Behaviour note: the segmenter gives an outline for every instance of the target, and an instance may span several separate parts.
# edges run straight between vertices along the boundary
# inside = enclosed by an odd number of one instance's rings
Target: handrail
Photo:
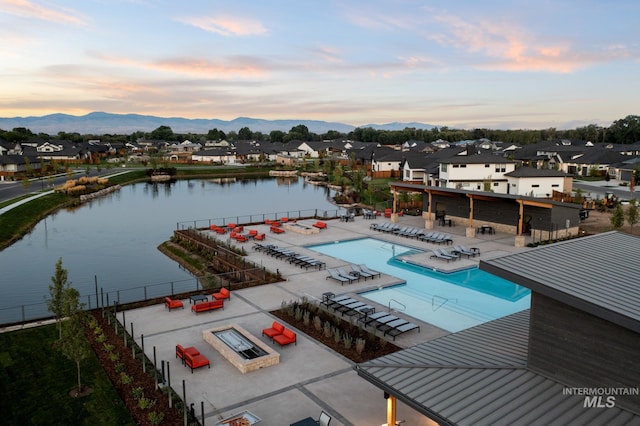
[[[402,306],[402,309],[396,309],[396,311],[405,311],[407,306],[398,301],[394,299],[390,299],[388,305],[388,311],[390,312],[392,311],[391,306],[391,302],[394,302]]]
[[[448,298],[441,296],[437,295],[433,295],[432,298],[432,311],[434,311],[434,312],[450,301],[455,301],[457,304],[457,298]],[[442,303],[440,303],[435,309],[434,307],[436,298],[442,299]]]

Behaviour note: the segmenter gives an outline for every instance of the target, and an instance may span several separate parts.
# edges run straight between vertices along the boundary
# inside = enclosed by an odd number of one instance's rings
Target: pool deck
[[[310,416],[316,418],[323,409],[332,416],[331,425],[383,425],[386,421],[386,403],[382,391],[358,377],[353,368],[354,363],[297,331],[298,343],[280,348],[260,333],[276,319],[268,312],[280,308],[282,302],[306,297],[319,300],[326,291],[359,298],[358,293],[367,289],[396,284],[400,279],[388,275],[344,285],[328,277],[327,270],[305,269],[255,250],[253,242],[237,244],[246,248],[249,259],[273,271],[279,270],[286,280],[275,284],[233,291],[222,309],[196,314],[190,311],[189,299],[182,300],[186,309],[167,311],[162,304],[125,312],[126,329],[132,326],[139,345],[143,334],[145,351],[152,360],[154,348],[159,365],[161,359],[170,364],[171,386],[182,396],[183,380],[188,405],[193,404],[196,413],[200,419],[202,402],[204,406],[205,424],[214,425],[223,418],[247,410],[261,419],[259,426],[282,426]],[[292,231],[274,235],[265,224],[246,228],[267,233],[267,239],[261,243],[286,247],[324,262],[329,269],[347,265],[344,261],[309,250],[304,246],[367,237],[375,237],[385,241],[423,249],[425,254],[411,255],[412,262],[447,272],[477,266],[478,257],[450,262],[430,258],[430,249],[438,246],[430,243],[370,230],[371,223],[389,221],[389,219],[366,220],[358,216],[354,222],[327,221],[328,227],[316,234],[304,235]],[[239,371],[203,340],[201,330],[235,323],[280,352],[280,364],[243,374]],[[468,238],[463,227],[436,227],[435,229],[452,234],[455,243],[479,248],[482,260],[529,249],[514,247],[515,236],[497,233]],[[175,344],[195,347],[211,361],[211,368],[196,369],[193,373],[175,358]],[[448,334],[445,330],[421,322],[421,332],[412,331],[398,337],[395,342],[398,346],[409,347]],[[412,425],[430,425],[435,423],[398,401],[396,418]],[[411,216],[399,217],[398,224],[424,227],[424,218]],[[368,264],[369,268],[376,269],[376,264]],[[383,305],[376,310],[387,310]],[[122,323],[122,313],[117,317]]]

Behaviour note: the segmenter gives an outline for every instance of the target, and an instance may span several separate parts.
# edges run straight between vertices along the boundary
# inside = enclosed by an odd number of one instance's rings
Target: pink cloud
[[[63,24],[70,24],[83,26],[87,24],[80,14],[74,11],[66,9],[55,10],[38,5],[26,0],[0,0],[0,13],[6,13],[21,17],[38,19]]]
[[[268,31],[261,22],[252,19],[221,16],[218,17],[192,17],[179,19],[179,21],[208,32],[211,32],[225,36],[250,36],[263,35],[268,33]]]

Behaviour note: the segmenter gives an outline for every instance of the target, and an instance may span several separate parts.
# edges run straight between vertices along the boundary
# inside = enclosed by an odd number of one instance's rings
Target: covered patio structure
[[[393,194],[393,209],[392,218],[397,220],[398,208],[398,194],[402,192],[415,192],[422,193],[422,215],[425,220],[425,228],[432,230],[437,223],[455,226],[461,225],[466,227],[466,236],[472,238],[485,227],[492,230],[515,235],[515,247],[523,247],[525,234],[535,234],[538,240],[552,240],[578,234],[579,229],[581,205],[531,197],[485,192],[457,190],[409,183],[396,182],[389,185]]]

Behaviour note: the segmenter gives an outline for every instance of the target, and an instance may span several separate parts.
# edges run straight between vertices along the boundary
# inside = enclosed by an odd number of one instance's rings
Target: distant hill
[[[175,133],[196,133],[203,134],[214,128],[226,132],[233,131],[238,132],[242,127],[247,127],[254,132],[258,131],[267,134],[272,131],[277,130],[288,132],[291,128],[302,124],[306,126],[310,132],[321,134],[333,130],[343,133],[347,133],[355,129],[355,126],[342,123],[313,120],[267,120],[243,117],[239,117],[230,121],[214,119],[189,119],[177,117],[162,117],[134,114],[116,114],[101,112],[94,112],[83,116],[76,116],[64,114],[54,114],[38,117],[24,117],[0,118],[0,128],[7,131],[17,127],[27,128],[35,133],[45,133],[54,135],[61,131],[66,132],[77,132],[81,134],[128,134],[138,131],[149,132],[161,126],[169,126]],[[371,127],[378,130],[402,130],[406,127],[432,129],[432,125],[417,123],[393,123],[379,125],[371,124],[357,127]]]

